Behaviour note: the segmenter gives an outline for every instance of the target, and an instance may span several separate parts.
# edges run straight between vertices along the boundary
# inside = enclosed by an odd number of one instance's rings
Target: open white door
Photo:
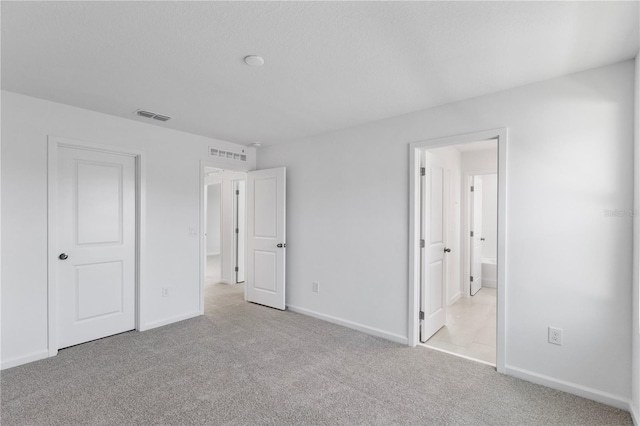
[[[235,283],[245,283],[245,262],[246,252],[245,247],[246,235],[246,192],[246,180],[239,180],[234,182],[235,190],[235,246]]]
[[[445,325],[446,319],[446,271],[445,250],[449,250],[445,245],[446,232],[447,180],[447,174],[444,168],[434,162],[434,158],[429,153],[425,153],[424,170],[421,187],[422,199],[422,215],[421,238],[423,243],[421,253],[421,316],[420,339],[423,343]]]
[[[471,196],[472,221],[471,226],[471,260],[470,295],[473,296],[479,291],[482,286],[482,277],[481,273],[482,263],[482,242],[484,239],[482,236],[482,198],[483,194],[482,185],[482,176],[474,176],[473,180]]]
[[[246,203],[247,225],[247,247],[246,296],[248,301],[283,310],[285,309],[285,277],[286,231],[285,227],[286,183],[286,168],[276,168],[251,172],[247,173],[247,194]]]

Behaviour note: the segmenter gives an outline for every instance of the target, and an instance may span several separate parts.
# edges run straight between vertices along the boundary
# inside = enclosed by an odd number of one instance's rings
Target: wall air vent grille
[[[171,119],[172,117],[155,113],[153,112],[142,110],[137,110],[136,113],[139,116],[156,120],[165,122]]]
[[[214,157],[222,158],[230,160],[241,161],[246,162],[247,158],[246,154],[242,153],[236,153],[219,149],[217,148],[210,147],[209,152],[209,156]]]
[[[153,118],[155,114],[151,112],[140,110],[136,111],[137,115],[147,118]]]

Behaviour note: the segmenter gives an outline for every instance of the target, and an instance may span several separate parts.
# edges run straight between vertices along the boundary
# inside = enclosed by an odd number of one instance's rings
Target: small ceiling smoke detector
[[[139,116],[156,120],[165,122],[171,119],[172,117],[155,113],[153,112],[142,110],[137,110],[136,113]]]
[[[261,147],[262,146],[262,142],[256,141],[252,143],[251,142],[251,146],[257,148]]]
[[[256,55],[249,55],[244,58],[244,62],[248,65],[254,67],[259,67],[263,66],[265,60],[261,57]]]

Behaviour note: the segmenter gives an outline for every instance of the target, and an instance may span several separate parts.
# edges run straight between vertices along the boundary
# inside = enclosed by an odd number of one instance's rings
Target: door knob
[[[69,256],[65,253],[61,253],[59,256],[59,259],[62,260],[66,260],[68,257]]]
[[[285,244],[281,243],[277,244],[277,247],[280,248],[286,247],[286,242]]]
[[[450,248],[446,248],[445,247],[444,252],[447,253],[451,252],[451,249]]]
[[[485,241],[485,238],[483,237],[480,238],[481,241]]]

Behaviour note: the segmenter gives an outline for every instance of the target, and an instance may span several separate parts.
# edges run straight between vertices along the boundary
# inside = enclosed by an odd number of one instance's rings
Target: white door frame
[[[208,167],[222,169],[226,171],[241,172],[247,173],[252,169],[238,165],[230,165],[227,161],[213,160],[200,160],[200,169],[199,192],[200,208],[199,233],[200,237],[199,262],[199,311],[200,315],[204,315],[204,289],[205,279],[206,257],[206,207],[205,202],[206,198],[206,187],[205,180],[206,176],[205,169]],[[246,291],[245,298],[246,300]]]
[[[116,146],[97,144],[50,135],[48,135],[48,208],[47,216],[48,220],[48,248],[47,252],[48,266],[47,286],[48,290],[48,355],[52,357],[58,354],[58,307],[57,258],[58,254],[57,227],[57,200],[58,152],[59,148],[63,147],[115,154],[133,157],[135,161],[135,221],[136,225],[135,250],[135,330],[141,330],[141,301],[144,265],[146,250],[145,238],[146,220],[146,192],[144,152]]]
[[[465,194],[462,198],[463,217],[463,222],[461,231],[462,239],[462,278],[461,282],[462,288],[462,297],[470,297],[470,282],[471,270],[470,266],[471,258],[470,232],[471,228],[471,205],[470,201],[471,193],[469,189],[470,183],[470,179],[474,176],[479,176],[491,174],[498,174],[497,170],[484,169],[476,171],[465,171],[463,175],[461,194]]]
[[[409,234],[409,274],[408,341],[409,346],[415,347],[419,341],[420,275],[420,150],[475,142],[491,139],[497,139],[498,155],[498,227],[497,250],[497,333],[496,366],[497,372],[506,373],[506,309],[507,281],[506,268],[507,252],[506,241],[507,183],[508,179],[507,170],[507,127],[488,130],[410,143],[409,210],[410,215]]]

